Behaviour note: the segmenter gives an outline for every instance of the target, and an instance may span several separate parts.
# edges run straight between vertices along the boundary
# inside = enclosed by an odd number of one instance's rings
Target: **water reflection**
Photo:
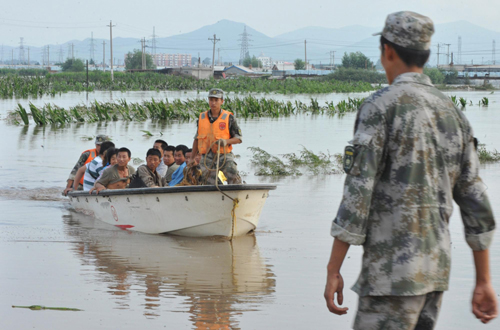
[[[74,243],[73,250],[84,266],[93,266],[97,272],[97,280],[106,284],[107,291],[120,309],[129,309],[138,297],[144,309],[143,314],[149,318],[155,318],[168,311],[188,312],[190,321],[195,329],[212,329],[239,328],[236,316],[248,311],[261,309],[261,305],[272,301],[275,288],[275,277],[260,255],[255,236],[247,236],[236,238],[233,242],[217,240],[184,238],[155,235],[147,235],[112,229],[105,224],[84,215],[72,212],[63,216],[66,233]],[[183,302],[172,307],[172,297],[180,297]]]

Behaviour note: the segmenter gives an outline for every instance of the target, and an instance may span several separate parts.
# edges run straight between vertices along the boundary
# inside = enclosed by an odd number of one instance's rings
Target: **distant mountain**
[[[361,51],[375,62],[379,58],[378,37],[370,36],[381,29],[355,25],[336,29],[317,27],[307,27],[276,36],[272,38],[248,26],[246,28],[249,38],[249,54],[258,56],[262,53],[274,60],[282,60],[291,61],[305,57],[304,40],[307,40],[307,56],[310,63],[328,63],[330,59],[330,51],[335,51],[335,61],[337,65],[345,52]],[[209,39],[215,35],[220,41],[216,43],[216,61],[219,55],[223,62],[237,63],[240,57],[241,35],[245,27],[244,23],[227,20],[222,20],[214,24],[205,26],[194,31],[169,37],[156,39],[157,53],[187,53],[195,57],[212,58],[214,44]],[[454,53],[454,62],[458,64],[458,35],[462,40],[462,62],[469,63],[473,60],[475,64],[492,62],[492,40],[500,41],[500,32],[489,30],[465,21],[458,21],[449,23],[436,25],[436,33],[434,37],[430,63],[435,66],[437,59],[437,44],[450,44],[449,51]],[[58,45],[50,45],[50,61],[58,60],[61,54],[64,61],[71,53],[71,44],[76,58],[89,59],[91,39],[74,40]],[[123,63],[125,53],[140,48],[140,38],[113,38],[113,55],[116,63]],[[105,55],[107,64],[110,57],[109,40],[94,39],[94,55],[96,63],[101,63],[103,56],[103,40],[105,43]],[[10,62],[14,48],[14,59],[18,60],[19,48],[4,46],[2,56],[5,62]],[[30,47],[30,59],[40,61],[43,52],[41,47]],[[440,64],[447,63],[448,47],[443,45],[440,49]],[[148,51],[152,51],[152,41],[148,39]],[[27,58],[27,46],[25,46],[25,58]],[[500,62],[500,52],[498,52],[498,62]]]

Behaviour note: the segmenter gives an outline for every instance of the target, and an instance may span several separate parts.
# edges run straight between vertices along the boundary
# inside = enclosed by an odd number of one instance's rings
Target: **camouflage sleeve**
[[[468,142],[465,148],[462,163],[461,173],[454,187],[453,194],[453,198],[460,208],[461,215],[465,230],[466,241],[473,251],[487,250],[493,238],[495,226],[494,218],[491,206],[486,191],[486,187],[479,176],[479,159],[474,144],[474,140],[471,133],[468,139]]]
[[[242,135],[241,130],[238,125],[234,116],[235,115],[230,115],[229,122],[230,139],[234,137],[240,139],[243,143],[242,139]]]
[[[68,178],[68,180],[72,180],[74,181],[75,176],[79,168],[80,169],[83,165],[84,167],[85,163],[90,155],[90,152],[86,152],[82,153],[78,161],[72,170]]]
[[[383,162],[385,153],[386,135],[386,122],[385,117],[377,107],[370,103],[366,103],[361,106],[356,119],[354,137],[350,142],[352,146],[347,146],[344,156],[344,169],[347,174],[344,187],[343,197],[336,217],[333,221],[331,229],[331,235],[347,243],[354,245],[360,245],[365,242],[367,223],[371,204],[373,188],[380,171],[384,166]]]

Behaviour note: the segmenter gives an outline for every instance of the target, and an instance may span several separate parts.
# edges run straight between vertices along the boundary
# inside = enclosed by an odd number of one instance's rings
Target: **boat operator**
[[[95,148],[87,150],[82,153],[80,157],[70,174],[67,181],[67,185],[63,193],[66,197],[69,192],[73,190],[73,184],[77,171],[83,166],[90,162],[99,155],[101,144],[106,141],[110,140],[108,136],[104,135],[97,135],[95,142]],[[83,176],[78,186],[78,190],[83,190]]]
[[[217,177],[224,183],[231,184],[241,184],[241,178],[239,175],[232,151],[232,145],[242,143],[242,134],[234,116],[232,113],[221,108],[224,102],[224,93],[222,89],[214,88],[209,91],[209,104],[210,110],[201,113],[197,123],[197,132],[194,139],[189,165],[191,166],[196,164],[195,159],[198,154],[201,154],[200,167],[202,171],[202,184],[214,185]],[[219,158],[219,169],[223,174],[216,173],[217,164],[217,155],[218,149],[220,153]]]

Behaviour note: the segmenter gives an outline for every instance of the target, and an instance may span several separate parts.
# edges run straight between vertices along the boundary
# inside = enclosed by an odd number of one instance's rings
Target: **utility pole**
[[[30,66],[30,48],[29,47],[27,48],[28,52],[28,66]]]
[[[74,61],[75,60],[74,53],[74,43],[71,44],[71,48],[72,60]]]
[[[12,48],[12,55],[11,62],[11,66],[15,65],[13,63],[14,55],[14,51]]]
[[[155,58],[156,52],[156,37],[158,37],[155,33],[155,27],[153,27],[152,44],[152,52],[153,58]]]
[[[304,40],[305,52],[305,68],[307,71],[307,47],[306,42],[307,44],[306,40]]]
[[[217,62],[219,66],[221,65],[220,60],[220,48],[217,49],[218,55],[218,62]]]
[[[334,64],[334,60],[335,54],[336,51],[330,51],[330,63],[331,71],[333,71]]]
[[[221,40],[216,38],[216,34],[214,34],[213,38],[214,39],[210,38],[207,39],[213,42],[213,49],[212,66],[212,74],[214,74],[214,68],[215,52],[215,46],[218,41],[220,41]]]
[[[146,70],[147,66],[145,52],[146,44],[145,46],[146,40],[145,42],[145,37],[143,37],[142,42],[142,50],[141,54],[142,66],[141,65],[142,70]]]
[[[495,40],[493,40],[492,45],[492,64],[495,65],[496,63],[495,56],[495,52],[496,44]]]
[[[48,68],[50,65],[50,52],[49,45],[47,45],[47,59],[48,57],[47,63]]]
[[[451,44],[442,44],[446,46],[447,46],[447,63],[449,66],[450,62],[450,57],[449,48]]]
[[[108,25],[110,28],[110,61],[111,75],[111,79],[112,83],[114,81],[113,68],[113,54],[112,37],[112,27],[115,25],[112,25],[112,21],[110,19],[110,25]]]
[[[440,49],[440,45],[438,42],[437,49],[438,47],[437,56],[437,68],[439,68],[439,59]]]
[[[93,60],[95,63],[95,52],[94,52],[95,50],[93,34],[93,32],[91,32],[91,36],[90,49],[90,60]]]
[[[462,44],[462,40],[461,36],[458,36],[458,47],[457,62],[458,64],[462,64],[462,53],[461,48]]]
[[[103,41],[103,72],[105,72],[105,41]]]

